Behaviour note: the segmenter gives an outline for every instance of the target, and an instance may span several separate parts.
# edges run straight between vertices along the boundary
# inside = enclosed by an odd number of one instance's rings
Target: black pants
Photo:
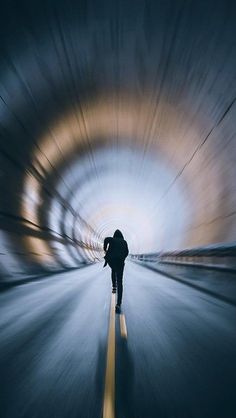
[[[119,305],[121,305],[122,300],[123,288],[123,276],[124,266],[124,262],[119,262],[115,263],[112,263],[111,266],[111,273],[112,285],[113,287],[117,287],[118,292],[117,303]]]

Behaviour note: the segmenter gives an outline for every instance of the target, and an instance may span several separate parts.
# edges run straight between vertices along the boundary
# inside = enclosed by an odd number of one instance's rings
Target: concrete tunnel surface
[[[114,3],[114,7],[108,2],[71,2],[68,8],[64,2],[45,4],[25,1],[17,8],[10,3],[2,7],[1,30],[1,181],[1,262],[3,274],[10,275],[43,269],[50,270],[76,266],[101,257],[103,237],[110,234],[117,225],[124,230],[133,254],[184,249],[235,241],[235,83],[235,8],[232,2],[166,2]]]
[[[59,417],[148,418],[156,417],[167,418],[234,418],[236,413],[233,390],[236,367],[234,325],[236,298],[236,210],[236,141],[235,132],[236,110],[236,4],[232,1],[143,0],[134,2],[128,0],[12,1],[1,3],[0,25],[0,309],[2,392],[0,411],[4,418]],[[121,317],[112,317],[109,270],[102,269],[104,237],[112,235],[118,227],[129,244],[130,253],[125,270],[124,310]],[[104,415],[103,404],[107,347],[112,320],[114,324],[115,365],[113,415]],[[201,269],[193,266],[202,262]]]

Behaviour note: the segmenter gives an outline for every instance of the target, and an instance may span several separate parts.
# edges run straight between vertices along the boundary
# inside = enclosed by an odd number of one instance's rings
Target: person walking
[[[120,309],[122,301],[123,287],[123,275],[125,260],[129,253],[127,242],[124,239],[123,235],[120,230],[117,229],[114,233],[113,237],[106,237],[104,241],[103,247],[105,252],[104,260],[105,258],[104,268],[107,264],[110,266],[111,270],[112,289],[112,293],[116,293],[117,288],[118,290],[118,294],[116,308],[116,312],[120,314]]]

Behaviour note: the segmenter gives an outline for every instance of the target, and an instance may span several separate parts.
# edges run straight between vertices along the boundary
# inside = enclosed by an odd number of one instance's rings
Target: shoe
[[[120,305],[117,304],[115,308],[116,313],[120,313],[121,312],[121,308]]]
[[[112,293],[114,293],[115,295],[116,291],[116,287],[113,287],[112,289]]]

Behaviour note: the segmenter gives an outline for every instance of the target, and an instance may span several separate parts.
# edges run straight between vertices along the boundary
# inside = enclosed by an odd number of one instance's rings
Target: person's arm
[[[103,248],[106,253],[108,245],[109,244],[110,244],[111,237],[107,237],[104,239],[104,243]]]
[[[105,253],[104,260],[105,258],[105,262],[103,266],[104,267],[108,264],[107,257],[108,252],[107,251],[107,246],[109,250],[108,244],[109,246],[110,242],[111,237],[110,239],[110,237],[106,237],[104,240],[103,248]]]

